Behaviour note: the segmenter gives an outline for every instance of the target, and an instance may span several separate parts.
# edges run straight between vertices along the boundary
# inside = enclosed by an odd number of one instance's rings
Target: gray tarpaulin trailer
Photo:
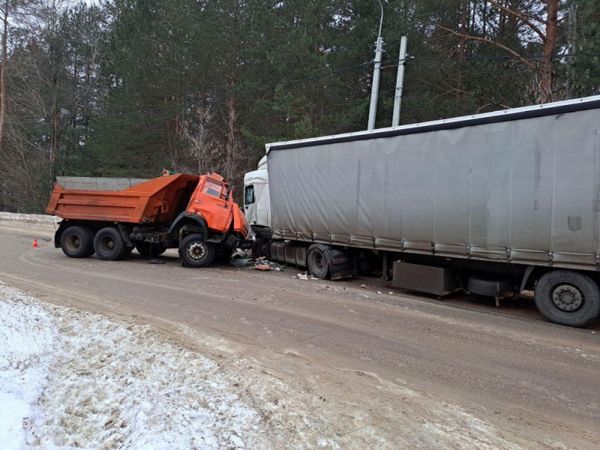
[[[266,147],[271,208],[272,254],[273,258],[306,266],[317,276],[343,277],[356,271],[363,258],[381,257],[385,276],[391,270],[395,286],[442,295],[460,287],[470,292],[498,297],[535,287],[537,307],[552,321],[582,327],[600,315],[600,294],[597,283],[600,266],[600,96],[386,129],[271,144]]]

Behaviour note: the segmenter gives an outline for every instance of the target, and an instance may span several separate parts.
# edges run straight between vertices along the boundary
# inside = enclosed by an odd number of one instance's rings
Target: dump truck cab
[[[213,174],[201,176],[197,186],[191,198],[186,210],[187,213],[197,215],[203,218],[206,222],[208,229],[217,233],[221,233],[232,230],[234,234],[242,238],[246,238],[248,231],[248,224],[238,205],[233,200],[233,192],[230,191],[228,183],[219,174],[211,173]]]

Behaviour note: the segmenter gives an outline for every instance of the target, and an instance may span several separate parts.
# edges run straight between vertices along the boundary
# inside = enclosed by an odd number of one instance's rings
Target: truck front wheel
[[[94,241],[94,247],[97,257],[102,260],[113,261],[121,259],[127,255],[127,248],[119,231],[119,230],[113,227],[106,227],[97,232]]]
[[[535,288],[535,302],[538,309],[549,321],[556,323],[576,327],[584,327],[597,319],[600,312],[600,290],[596,282],[588,276],[578,272],[563,270],[555,270],[547,273],[540,277]]]
[[[210,265],[215,259],[216,250],[214,245],[206,242],[203,236],[199,234],[190,234],[181,241],[179,248],[179,254],[183,267],[205,267]]]
[[[64,230],[60,238],[61,247],[65,255],[72,258],[78,258],[89,257],[94,253],[93,240],[93,233],[89,228],[80,226],[70,226]]]

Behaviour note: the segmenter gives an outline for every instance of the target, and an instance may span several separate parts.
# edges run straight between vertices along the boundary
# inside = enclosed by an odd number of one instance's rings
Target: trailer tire
[[[208,243],[201,234],[190,234],[181,241],[179,248],[179,255],[181,260],[181,264],[185,267],[189,267],[196,268],[209,266],[214,261],[216,254],[216,250],[214,244]]]
[[[122,259],[126,256],[127,248],[125,243],[118,229],[113,227],[106,227],[99,230],[94,239],[94,247],[97,257],[102,260],[113,261]]]
[[[73,258],[82,258],[91,256],[94,252],[93,239],[93,233],[89,228],[80,226],[70,226],[62,232],[60,240],[60,246],[66,256]]]
[[[151,258],[155,258],[163,254],[167,249],[161,244],[157,244],[144,242],[140,242],[135,245],[135,247],[139,254],[146,259]]]
[[[319,244],[313,244],[309,249],[307,255],[307,267],[310,274],[319,279],[326,279],[330,272],[331,266],[331,259],[329,253],[329,249],[327,246]]]
[[[597,319],[600,313],[600,290],[597,283],[590,277],[581,273],[567,270],[558,270],[548,272],[541,276],[535,287],[535,301],[537,309],[550,321],[558,324],[576,327],[585,327]]]

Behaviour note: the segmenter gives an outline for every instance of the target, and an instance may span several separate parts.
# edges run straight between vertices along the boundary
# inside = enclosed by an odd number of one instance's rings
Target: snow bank
[[[242,402],[217,365],[211,360],[167,342],[147,327],[117,324],[101,316],[66,308],[44,305],[18,291],[0,284],[0,347],[8,349],[0,355],[0,446],[3,450],[26,448],[123,448],[138,449],[221,448],[268,447],[268,443],[260,441],[264,431],[258,414]]]
[[[25,214],[19,213],[1,212],[0,210],[0,221],[16,222],[20,222],[40,224],[51,224],[55,225],[61,220],[57,217],[48,215],[36,214]]]
[[[52,318],[39,303],[30,298],[8,288],[0,283],[0,438],[0,448],[7,450],[24,448],[26,441],[25,431],[31,421],[39,419],[34,406],[44,387],[46,377],[51,361],[51,350],[57,336],[57,331]]]

